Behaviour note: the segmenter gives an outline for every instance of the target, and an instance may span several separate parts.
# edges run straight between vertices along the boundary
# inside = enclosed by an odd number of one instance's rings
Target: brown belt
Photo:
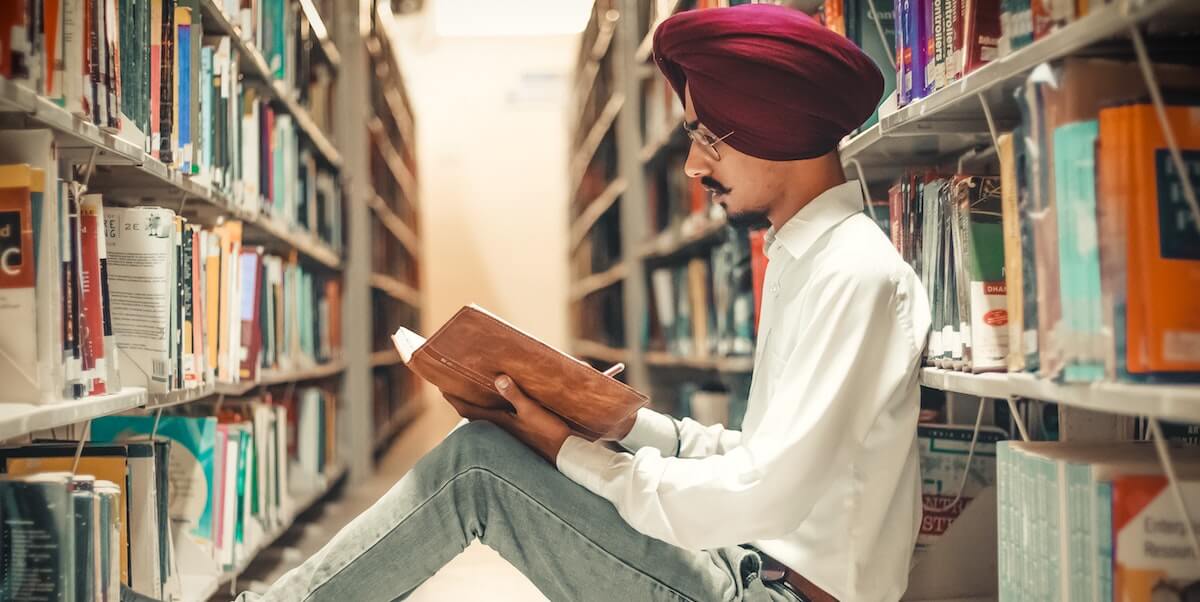
[[[776,560],[759,551],[763,561],[762,574],[765,582],[782,582],[791,590],[810,602],[839,602],[836,598],[798,573]]]

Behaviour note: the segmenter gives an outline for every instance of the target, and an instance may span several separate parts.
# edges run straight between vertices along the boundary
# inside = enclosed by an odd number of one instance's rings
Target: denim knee
[[[494,471],[501,472],[506,468],[534,459],[532,451],[504,430],[492,423],[480,420],[471,422],[451,432],[436,450],[452,462],[458,472],[472,468],[485,468]]]

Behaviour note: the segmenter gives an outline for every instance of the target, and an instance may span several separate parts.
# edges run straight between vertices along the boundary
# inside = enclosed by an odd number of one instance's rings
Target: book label
[[[1166,259],[1200,260],[1200,229],[1184,195],[1182,183],[1168,149],[1161,148],[1156,150],[1155,159],[1157,186],[1160,247],[1161,256]],[[1193,190],[1200,190],[1200,150],[1182,150],[1181,154],[1191,182]]]

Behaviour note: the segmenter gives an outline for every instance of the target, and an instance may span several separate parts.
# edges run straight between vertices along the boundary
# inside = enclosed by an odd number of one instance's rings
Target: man
[[[496,384],[516,412],[489,411],[449,399],[470,423],[454,432],[384,496],[307,562],[287,574],[262,597],[267,600],[388,600],[405,597],[476,538],[495,549],[552,600],[897,600],[903,592],[920,517],[917,442],[919,362],[930,321],[925,292],[876,225],[864,215],[860,186],[845,180],[836,149],[839,140],[868,117],[881,96],[882,76],[860,49],[798,12],[765,4],[682,13],[661,24],[654,37],[654,59],[683,101],[692,146],[684,169],[710,189],[736,226],[769,222],[768,265],[751,393],[742,433],[642,410],[623,429],[623,453],[579,437],[503,375]]]

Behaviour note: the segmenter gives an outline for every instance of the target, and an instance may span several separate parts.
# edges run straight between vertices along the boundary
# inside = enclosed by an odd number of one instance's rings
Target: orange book
[[[1200,372],[1200,228],[1185,198],[1177,171],[1152,105],[1141,104],[1115,109],[1128,117],[1132,131],[1132,143],[1126,152],[1125,162],[1131,178],[1122,199],[1129,219],[1126,257],[1129,279],[1127,293],[1127,349],[1130,372]],[[1169,106],[1167,110],[1168,120],[1180,147],[1194,189],[1200,189],[1200,106]]]
[[[224,229],[219,226],[203,235],[205,242],[205,280],[204,302],[205,330],[204,334],[206,369],[215,371],[217,364],[218,342],[220,338],[219,323],[219,302],[222,235]]]

